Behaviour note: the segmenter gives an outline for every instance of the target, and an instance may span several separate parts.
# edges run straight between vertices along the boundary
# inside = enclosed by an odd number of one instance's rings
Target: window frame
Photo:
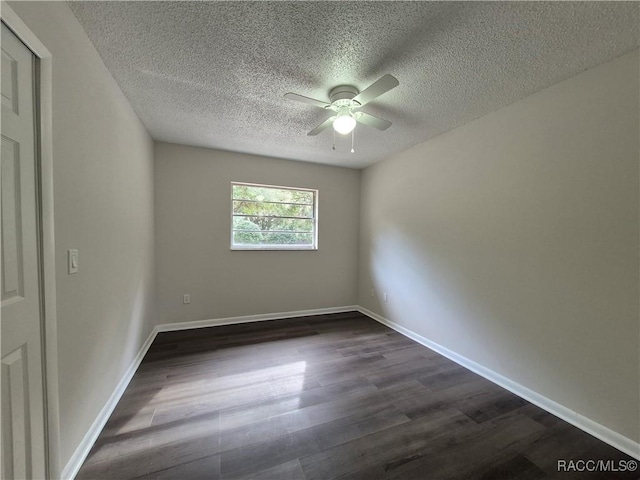
[[[318,215],[319,193],[318,189],[265,184],[245,182],[231,181],[230,196],[230,250],[235,251],[318,251]],[[249,245],[235,245],[234,242],[234,187],[235,185],[252,187],[309,192],[313,193],[314,200],[312,209],[313,213],[313,241],[311,245],[267,245],[263,244]]]

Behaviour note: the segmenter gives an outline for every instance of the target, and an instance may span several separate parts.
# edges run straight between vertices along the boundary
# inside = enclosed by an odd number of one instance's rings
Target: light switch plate
[[[77,249],[68,249],[68,274],[76,274],[79,270],[79,254]]]

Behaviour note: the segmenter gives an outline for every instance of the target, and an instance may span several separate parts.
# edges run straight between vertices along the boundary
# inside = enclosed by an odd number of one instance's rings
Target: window
[[[232,183],[232,214],[231,249],[278,250],[317,250],[317,190],[239,183]]]

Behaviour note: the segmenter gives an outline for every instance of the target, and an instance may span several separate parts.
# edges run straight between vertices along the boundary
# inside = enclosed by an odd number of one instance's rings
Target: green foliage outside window
[[[233,245],[240,246],[256,246],[260,245],[271,246],[313,246],[314,242],[315,214],[315,192],[311,191],[260,186],[233,184]]]
[[[263,236],[258,225],[245,218],[234,218],[234,239],[237,243],[254,245],[257,244],[261,244],[263,240]]]

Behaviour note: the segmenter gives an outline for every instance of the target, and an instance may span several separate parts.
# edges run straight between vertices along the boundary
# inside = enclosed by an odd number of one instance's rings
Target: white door
[[[2,479],[45,478],[45,442],[43,368],[43,344],[41,322],[41,298],[38,218],[36,151],[35,146],[34,83],[35,61],[34,54],[2,23],[1,52],[1,98],[2,104],[1,127],[1,289],[1,381]]]

